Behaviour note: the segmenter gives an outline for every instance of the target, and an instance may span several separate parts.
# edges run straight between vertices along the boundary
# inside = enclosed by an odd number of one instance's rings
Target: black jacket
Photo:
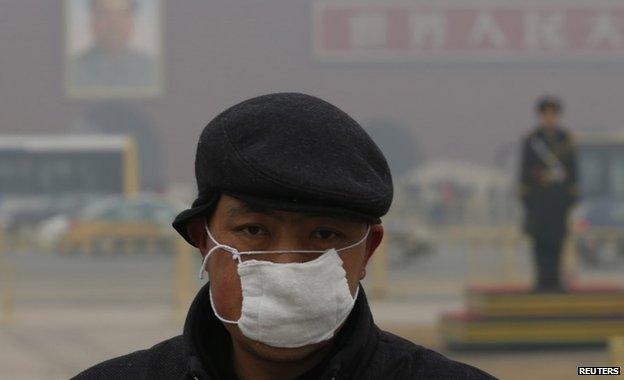
[[[356,379],[360,380],[371,379],[492,379],[493,377],[473,367],[455,361],[389,333],[381,331],[374,323],[364,292],[360,291],[354,309],[337,336],[331,352],[324,361],[298,379]],[[151,348],[106,361],[91,368],[74,377],[75,380],[102,379],[235,379],[231,366],[230,353],[231,343],[227,332],[213,312],[208,297],[208,284],[200,290],[191,307],[186,321],[183,334],[160,343]]]

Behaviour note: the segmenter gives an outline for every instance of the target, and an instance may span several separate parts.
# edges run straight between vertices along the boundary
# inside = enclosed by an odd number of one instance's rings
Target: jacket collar
[[[191,377],[196,377],[200,379],[229,379],[236,378],[230,365],[231,340],[227,331],[215,315],[210,305],[209,296],[209,282],[198,293],[189,310],[183,331],[184,351]],[[318,365],[302,375],[299,379],[340,378],[345,374],[355,374],[358,363],[366,363],[368,356],[372,355],[378,342],[379,330],[374,324],[371,312],[364,292],[360,283],[360,290],[353,309],[347,320],[336,336],[333,347],[327,357]]]

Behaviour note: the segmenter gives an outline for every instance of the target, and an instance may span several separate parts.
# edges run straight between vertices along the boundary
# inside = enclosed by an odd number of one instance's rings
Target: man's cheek
[[[211,263],[210,268],[210,275],[211,289],[213,293],[214,301],[222,317],[227,319],[236,320],[240,317],[240,313],[242,302],[242,293],[240,280],[237,272],[237,268],[234,261],[228,258],[224,260],[220,258]]]

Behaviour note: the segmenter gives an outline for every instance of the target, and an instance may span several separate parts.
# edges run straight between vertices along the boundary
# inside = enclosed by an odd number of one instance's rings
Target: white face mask
[[[253,340],[275,347],[289,348],[300,347],[324,341],[332,338],[339,327],[346,319],[352,310],[359,290],[359,285],[355,297],[351,295],[340,256],[337,252],[352,248],[363,243],[369,234],[370,226],[362,239],[352,245],[339,249],[317,250],[248,251],[240,252],[235,248],[217,242],[206,225],[206,230],[210,239],[214,242],[215,246],[209,250],[204,259],[200,271],[201,280],[209,256],[218,249],[229,252],[234,260],[238,260],[238,272],[241,282],[243,298],[241,315],[238,321],[233,321],[222,318],[217,312],[210,291],[210,302],[216,316],[224,323],[237,324],[244,335]],[[268,261],[253,260],[241,261],[241,255],[269,253],[323,253],[317,258],[308,262],[279,264]]]

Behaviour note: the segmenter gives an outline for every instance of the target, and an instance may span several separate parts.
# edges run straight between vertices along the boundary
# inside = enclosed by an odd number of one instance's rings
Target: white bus
[[[137,151],[133,138],[121,135],[0,135],[0,217],[8,228],[36,223],[50,215],[73,210],[91,199],[115,195],[123,195],[130,196],[138,191],[139,181]]]

